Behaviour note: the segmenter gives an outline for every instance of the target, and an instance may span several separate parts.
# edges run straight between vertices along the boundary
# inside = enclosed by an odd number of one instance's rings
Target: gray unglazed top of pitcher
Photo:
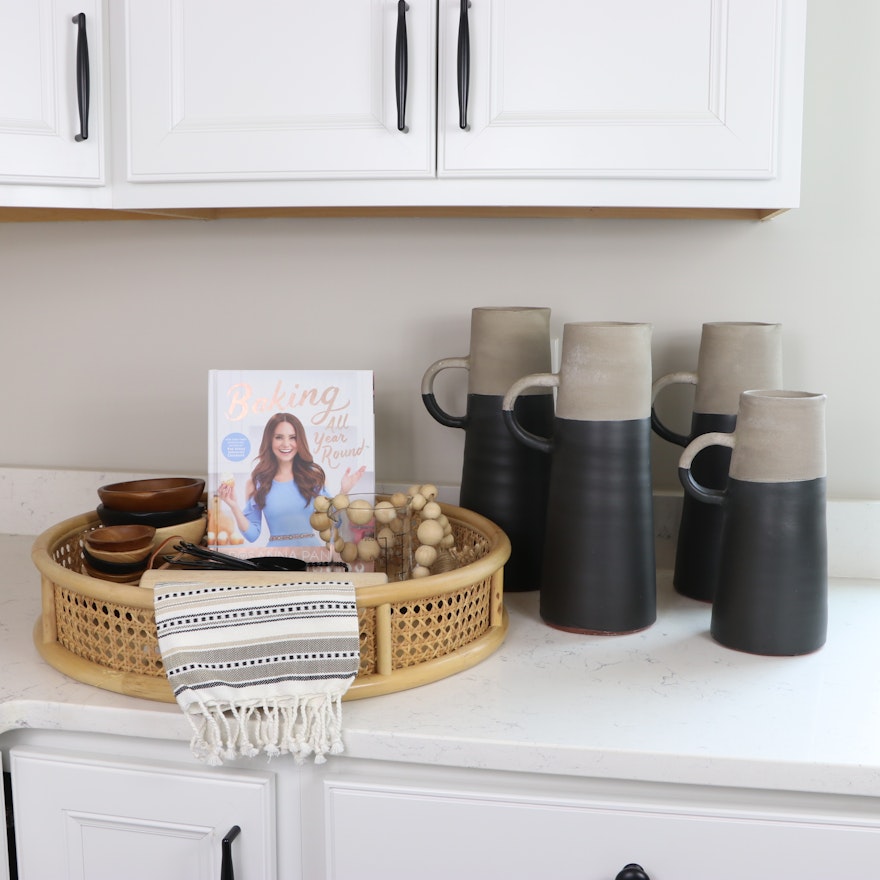
[[[825,440],[825,394],[800,391],[778,390],[752,390],[741,393],[734,448],[730,468],[730,477],[749,482],[790,482],[810,480],[825,477],[827,472]]]
[[[644,323],[606,322],[565,323],[563,330],[562,358],[559,376],[556,413],[559,418],[575,420],[625,420],[649,418],[651,409],[651,347],[652,325]]]
[[[503,395],[514,381],[527,374],[548,371],[551,367],[550,340],[550,307],[477,307],[472,310],[469,363],[469,393],[485,395]]]
[[[694,409],[697,413],[737,414],[741,392],[749,389],[782,387],[782,325],[777,323],[745,322],[711,322],[703,324],[697,371],[698,379],[695,392]]]

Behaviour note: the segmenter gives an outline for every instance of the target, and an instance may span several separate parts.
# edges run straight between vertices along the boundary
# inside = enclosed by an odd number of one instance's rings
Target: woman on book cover
[[[261,534],[264,516],[269,532],[269,547],[293,547],[318,545],[322,543],[309,522],[314,498],[325,493],[325,471],[313,459],[301,421],[291,413],[277,413],[269,419],[264,429],[256,463],[246,485],[244,509],[240,507],[235,497],[234,485],[221,483],[216,494],[229,508],[244,539],[249,542],[255,542]],[[348,468],[342,478],[340,491],[348,494],[364,473],[365,466],[353,472]]]

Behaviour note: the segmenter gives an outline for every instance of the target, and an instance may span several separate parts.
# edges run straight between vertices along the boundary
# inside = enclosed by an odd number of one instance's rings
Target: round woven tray
[[[510,554],[510,542],[502,530],[485,518],[463,508],[441,505],[453,528],[457,548],[469,562],[453,570],[422,578],[357,588],[361,651],[359,673],[343,699],[349,700],[404,690],[447,677],[478,663],[501,646],[509,624],[503,604],[503,567]],[[93,512],[69,519],[40,534],[33,545],[32,558],[42,577],[42,612],[34,629],[34,642],[42,657],[55,668],[76,680],[119,693],[165,702],[175,702],[159,653],[151,591],[134,585],[112,583],[82,574],[82,535],[101,524]]]

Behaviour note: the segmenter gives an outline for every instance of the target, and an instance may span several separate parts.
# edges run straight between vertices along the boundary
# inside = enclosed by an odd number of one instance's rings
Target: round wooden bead
[[[439,504],[435,501],[428,501],[425,505],[421,512],[422,516],[427,519],[437,520],[442,514],[442,510]]]
[[[328,529],[332,526],[332,521],[326,513],[322,512],[316,512],[311,514],[309,521],[312,527],[317,531]]]
[[[357,554],[360,559],[367,562],[374,561],[379,557],[381,550],[379,543],[375,538],[370,537],[366,537],[357,544]]]
[[[344,510],[348,508],[350,501],[348,495],[343,493],[339,493],[332,500],[332,506],[337,510]]]
[[[379,523],[387,524],[393,521],[396,517],[397,513],[393,504],[390,501],[384,500],[376,503],[374,511],[376,519]]]
[[[371,503],[363,499],[357,499],[350,503],[347,509],[347,514],[351,522],[356,525],[366,525],[373,517],[373,509]]]
[[[424,567],[429,568],[433,565],[437,558],[437,551],[434,546],[426,545],[422,545],[417,548],[414,553],[414,557],[417,564]]]
[[[425,520],[419,526],[417,530],[417,537],[420,543],[424,545],[435,546],[440,543],[443,538],[443,528],[434,520]]]

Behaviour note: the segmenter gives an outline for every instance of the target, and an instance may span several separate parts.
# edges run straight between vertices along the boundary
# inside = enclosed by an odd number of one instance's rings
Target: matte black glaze
[[[460,498],[461,506],[487,517],[506,533],[511,543],[511,555],[504,569],[504,591],[519,592],[538,589],[541,575],[544,528],[549,483],[550,459],[545,455],[525,447],[515,439],[506,426],[502,412],[503,395],[468,394],[466,416],[460,420],[443,413],[445,420],[440,423],[465,428]],[[515,417],[531,431],[545,435],[552,434],[554,419],[553,395],[548,393],[518,396],[514,406]],[[423,396],[427,410],[435,417],[436,401],[427,401],[434,396],[427,394]]]
[[[644,629],[656,620],[656,587],[650,453],[650,420],[590,421],[555,419],[552,462],[539,612],[546,623],[559,628],[588,633],[622,633]]]
[[[673,582],[676,590],[681,594],[697,600],[712,602],[717,588],[721,537],[722,511],[719,506],[701,503],[686,492],[683,501],[675,558]],[[726,487],[732,449],[715,445],[701,450],[694,459],[691,466],[692,475],[697,482],[706,488],[722,490]],[[693,413],[690,437],[683,438],[686,445],[699,435],[712,432],[732,433],[736,425],[736,415]]]
[[[786,656],[806,654],[819,649],[825,643],[827,624],[827,574],[826,477],[811,480],[780,483],[758,483],[729,479],[724,504],[724,521],[718,588],[712,610],[711,634],[720,643],[731,648],[756,654]]]

